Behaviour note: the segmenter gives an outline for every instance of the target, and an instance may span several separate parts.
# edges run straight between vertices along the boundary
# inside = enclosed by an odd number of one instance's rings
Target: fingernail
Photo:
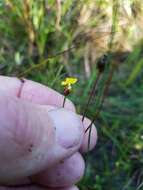
[[[49,116],[50,116],[54,124],[54,126],[56,130],[56,137],[57,143],[58,143],[63,147],[67,149],[70,148],[74,148],[72,147],[78,146],[80,147],[83,138],[84,132],[83,128],[82,123],[77,114],[73,112],[65,110],[62,107],[61,109],[55,110],[53,110],[49,112]]]

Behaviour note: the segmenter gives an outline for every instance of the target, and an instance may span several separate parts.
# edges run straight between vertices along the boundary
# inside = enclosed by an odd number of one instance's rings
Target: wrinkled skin
[[[22,81],[16,78],[0,76],[0,108],[1,106],[0,118],[0,190],[79,190],[75,185],[82,177],[84,173],[85,164],[83,159],[81,153],[87,152],[88,148],[87,146],[88,142],[88,133],[84,133],[90,122],[86,117],[83,123],[81,121],[81,116],[77,115],[73,104],[70,100],[66,100],[65,108],[61,108],[63,100],[63,96],[57,92],[47,87],[35,82],[27,80]],[[97,138],[96,128],[93,125],[91,136],[90,150],[94,148]]]

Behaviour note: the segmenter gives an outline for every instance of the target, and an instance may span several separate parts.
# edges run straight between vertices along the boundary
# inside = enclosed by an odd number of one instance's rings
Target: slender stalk
[[[89,130],[88,143],[88,150],[90,150],[90,141],[91,137],[92,125],[91,126]]]
[[[62,106],[64,108],[65,107],[66,97],[65,95],[64,98]]]
[[[113,63],[111,71],[107,80],[105,86],[103,93],[103,96],[102,96],[100,105],[98,109],[95,114],[94,118],[93,119],[85,131],[85,133],[90,129],[91,131],[92,125],[94,123],[98,116],[100,112],[103,105],[105,99],[107,95],[109,88],[110,85],[113,77],[114,70],[116,69],[116,65],[114,64]]]
[[[82,122],[83,122],[88,109],[90,103],[95,92],[96,88],[97,85],[101,74],[101,72],[98,72],[97,77],[94,83],[93,87],[91,91],[87,102],[85,106],[85,108],[82,118]]]

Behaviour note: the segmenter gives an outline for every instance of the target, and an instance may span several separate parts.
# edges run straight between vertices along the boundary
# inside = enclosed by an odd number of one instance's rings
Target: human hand
[[[78,182],[82,178],[84,171],[84,162],[80,152],[87,152],[88,133],[84,133],[90,122],[86,117],[83,124],[81,121],[81,117],[76,114],[74,105],[67,99],[64,110],[61,106],[63,101],[63,96],[57,92],[38,83],[27,80],[23,82],[16,78],[13,78],[0,76],[0,106],[1,110],[0,115],[0,190],[52,190],[53,188],[56,190],[77,190],[77,187],[73,185]],[[97,135],[95,127],[92,128],[90,150],[94,147],[97,139]]]

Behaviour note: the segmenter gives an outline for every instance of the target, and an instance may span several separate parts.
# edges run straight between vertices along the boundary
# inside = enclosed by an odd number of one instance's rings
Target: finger
[[[83,177],[85,166],[84,161],[81,155],[78,152],[61,162],[53,167],[49,168],[43,172],[40,173],[36,175],[31,178],[34,183],[36,183],[50,187],[55,188],[61,188],[69,186],[71,186],[76,183]]]
[[[91,130],[88,130],[88,131],[84,133],[84,136],[82,144],[80,148],[80,152],[83,153],[87,152],[93,149],[95,146],[97,142],[97,131],[95,126],[93,123],[91,131],[91,135],[89,135],[89,131]],[[92,121],[87,118],[84,118],[83,124],[84,128],[84,131],[86,131],[86,130],[90,124],[91,122]],[[90,144],[89,141],[89,137],[90,139]],[[82,116],[79,117],[82,118]],[[89,146],[88,144],[89,142]]]
[[[12,187],[14,188],[2,186],[1,185],[0,190],[80,190],[75,186],[64,188],[60,189],[62,188],[58,189],[60,188],[56,189],[55,188],[53,189],[45,187],[41,187],[32,185],[28,186],[20,187]]]
[[[1,83],[0,87],[0,91],[6,92],[8,94],[14,96],[18,96],[20,89],[22,85],[22,82],[18,79],[13,77],[9,77],[3,76],[0,75],[0,85]]]
[[[11,182],[17,179],[34,174],[42,170],[46,167],[50,167],[58,161],[71,155],[78,150],[81,144],[83,136],[83,127],[81,121],[77,115],[73,112],[62,109],[58,109],[49,111],[45,106],[37,105],[30,103],[28,103],[15,97],[8,96],[4,93],[0,92],[0,103],[1,107],[0,118],[0,184]]]
[[[56,91],[39,83],[24,79],[23,78],[23,82],[16,78],[12,77],[10,77],[0,76],[0,90],[5,92],[9,94],[9,95],[13,95],[25,100],[27,100],[31,102],[43,105],[50,105],[58,107],[62,107],[64,96],[59,93]],[[75,111],[75,108],[72,102],[68,99],[66,99],[65,105],[64,107],[69,110],[74,111]]]
[[[54,106],[60,107],[63,101],[63,96],[57,92],[45,86],[35,82],[29,80],[25,80],[25,82],[24,83],[20,82],[20,80],[16,78],[0,76],[0,83],[1,81],[0,90],[16,96],[20,96],[23,99],[28,100],[34,103],[42,104],[56,105]],[[88,146],[89,129],[85,135],[81,149],[81,152],[86,152],[93,149],[96,143],[97,139],[97,132],[95,126],[93,125],[91,134],[90,147],[89,149]],[[70,110],[74,111],[75,109],[73,103],[69,100],[67,98],[65,107]],[[84,127],[85,131],[86,129],[89,125],[91,121],[86,118],[84,120]]]
[[[26,186],[20,187],[14,187],[2,186],[1,185],[0,190],[51,190],[43,187],[40,187],[32,185],[28,186],[24,185]],[[56,190],[56,189],[55,188],[55,190]]]

